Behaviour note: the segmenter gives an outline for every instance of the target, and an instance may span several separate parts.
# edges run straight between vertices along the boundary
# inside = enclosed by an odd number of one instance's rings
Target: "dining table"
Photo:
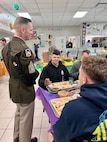
[[[36,96],[40,101],[41,99],[44,108],[48,116],[49,120],[49,121],[51,125],[50,130],[49,128],[48,132],[52,132],[52,127],[56,122],[58,119],[58,117],[57,117],[52,109],[51,105],[50,104],[50,100],[57,98],[59,98],[58,94],[56,93],[51,93],[48,91],[40,87],[38,87],[36,91]]]
[[[76,99],[80,90],[79,90],[78,86],[79,88],[78,84],[76,84],[75,89],[73,87],[75,84],[70,85],[70,87],[71,90],[67,91],[66,89],[67,93],[65,98],[65,96],[62,97],[59,95],[62,95],[58,93],[64,93],[64,96],[65,94],[64,90],[60,91],[56,91],[54,92],[53,90],[53,93],[51,89],[51,92],[49,88],[53,87],[54,85],[54,88],[56,84],[58,86],[60,84],[59,88],[60,87],[61,87],[60,89],[64,87],[67,89],[69,88],[69,86],[66,84],[69,84],[69,82],[67,81],[64,82],[61,82],[53,83],[53,86],[52,84],[48,86],[48,90],[44,89],[39,86],[36,91],[35,93],[37,98],[42,101],[43,106],[43,110],[45,110],[49,119],[49,121],[51,125],[50,130],[49,128],[48,132],[52,132],[52,126],[56,123],[59,118],[61,114],[61,111],[63,111],[58,109],[60,105],[61,109],[63,109],[64,105],[65,104],[71,100]],[[71,88],[72,85],[72,89]],[[72,90],[73,88],[74,90]]]

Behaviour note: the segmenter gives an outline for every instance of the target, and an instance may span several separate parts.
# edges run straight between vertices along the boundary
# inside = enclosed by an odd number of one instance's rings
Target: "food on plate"
[[[67,80],[66,82],[62,82],[62,85],[69,85],[69,82]]]
[[[48,87],[48,91],[51,91],[52,93],[52,91],[57,93],[59,90],[64,90],[68,91],[69,90],[73,90],[79,88],[79,84],[72,84],[72,85],[68,82],[70,81],[64,81],[62,82],[58,82],[52,83],[49,85],[48,85],[47,89]]]
[[[60,88],[51,88],[47,87],[48,91],[52,93],[57,93],[59,89]]]
[[[66,97],[68,92],[65,90],[60,90],[59,92],[58,90],[58,95],[61,97]]]
[[[58,90],[60,88],[54,87],[51,89]]]
[[[72,84],[71,87],[73,89],[75,89],[80,88],[79,84]]]

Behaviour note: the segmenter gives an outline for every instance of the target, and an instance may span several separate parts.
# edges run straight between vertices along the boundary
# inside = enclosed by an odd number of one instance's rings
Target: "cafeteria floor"
[[[13,142],[13,136],[14,120],[15,108],[16,108],[15,104],[11,101],[9,97],[8,82],[9,77],[7,74],[6,76],[0,77],[0,142]],[[49,126],[48,118],[45,112],[43,112],[43,107],[41,101],[36,98],[35,101],[35,105],[34,122],[32,136],[33,137],[38,137],[39,141],[37,142],[48,142],[47,139],[47,132],[50,125]],[[36,83],[35,87],[35,91],[38,86]]]

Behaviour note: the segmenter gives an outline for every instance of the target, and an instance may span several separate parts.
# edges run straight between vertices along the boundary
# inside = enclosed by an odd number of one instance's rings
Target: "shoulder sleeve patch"
[[[29,49],[25,49],[25,56],[27,57],[31,57],[31,50]]]

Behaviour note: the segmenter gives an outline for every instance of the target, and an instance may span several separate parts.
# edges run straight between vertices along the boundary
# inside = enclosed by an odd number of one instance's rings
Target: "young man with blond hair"
[[[106,136],[107,130],[107,59],[99,57],[91,57],[91,56],[83,59],[79,71],[79,81],[81,86],[80,89],[80,98],[73,100],[66,104],[59,119],[53,127],[53,131],[54,141],[57,142],[83,142],[83,140],[92,141],[107,141],[107,134]]]

